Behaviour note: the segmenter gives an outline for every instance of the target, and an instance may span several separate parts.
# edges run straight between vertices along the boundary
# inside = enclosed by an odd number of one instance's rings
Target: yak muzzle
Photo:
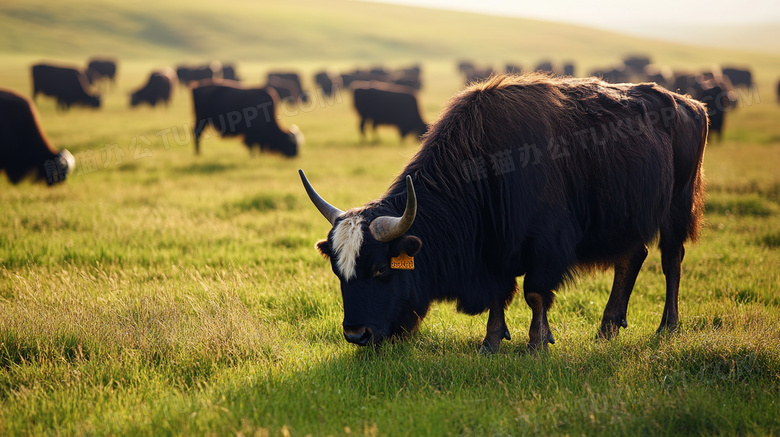
[[[365,346],[373,340],[373,334],[372,330],[368,327],[364,326],[344,326],[344,337],[348,342],[356,344],[360,346]]]

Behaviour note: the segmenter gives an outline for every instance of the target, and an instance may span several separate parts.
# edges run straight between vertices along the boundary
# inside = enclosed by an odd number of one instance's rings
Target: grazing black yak
[[[427,126],[421,117],[414,89],[398,85],[381,82],[373,81],[369,82],[353,82],[351,86],[354,92],[354,106],[360,118],[360,130],[361,136],[365,136],[365,122],[370,122],[375,132],[378,125],[392,125],[397,127],[402,139],[412,132],[421,137],[427,130]]]
[[[107,78],[113,83],[115,81],[117,70],[117,64],[116,60],[107,58],[94,58],[88,61],[88,66],[85,73],[89,83],[93,83],[103,78]]]
[[[154,107],[159,103],[163,103],[167,106],[170,101],[177,82],[177,77],[174,71],[169,68],[152,71],[145,85],[131,94],[130,106],[134,107],[142,103],[146,103]]]
[[[209,125],[215,128],[222,137],[243,136],[245,145],[251,150],[255,145],[262,151],[277,151],[289,157],[295,157],[303,140],[303,136],[297,126],[292,125],[289,130],[282,129],[277,122],[276,109],[278,105],[278,97],[272,89],[262,88],[242,88],[229,84],[231,80],[223,83],[207,82],[193,89],[193,101],[196,120],[194,129],[195,153],[200,154],[199,146],[201,133]]]
[[[510,336],[503,313],[517,292],[516,277],[523,276],[523,295],[532,312],[529,346],[536,350],[554,342],[547,318],[557,287],[574,277],[578,268],[615,267],[614,284],[601,322],[600,335],[610,337],[627,325],[627,308],[634,283],[648,252],[646,245],[658,238],[666,284],[666,299],[659,330],[674,330],[678,323],[678,295],[685,241],[696,240],[702,219],[704,186],[701,168],[707,135],[707,114],[702,103],[651,84],[609,84],[593,78],[578,79],[528,75],[496,77],[469,87],[453,97],[425,137],[421,148],[382,197],[361,207],[342,211],[321,199],[301,173],[304,186],[313,203],[333,226],[326,239],[316,244],[319,251],[329,259],[333,270],[340,280],[344,311],[343,330],[346,341],[362,345],[414,331],[434,300],[456,301],[459,310],[472,315],[489,311],[484,351],[493,351]]]
[[[75,160],[69,151],[65,149],[58,151],[53,148],[42,130],[34,104],[26,98],[12,91],[0,89],[0,171],[4,171],[11,183],[16,184],[29,175],[38,180],[44,180],[50,185],[64,181],[68,175],[75,169]]]
[[[89,87],[86,77],[83,73],[73,68],[67,68],[44,64],[37,64],[32,67],[33,91],[33,99],[34,101],[39,93],[53,97],[57,100],[57,105],[58,109],[66,110],[71,106],[77,104],[96,108],[100,107],[100,97],[89,94],[87,91]]]

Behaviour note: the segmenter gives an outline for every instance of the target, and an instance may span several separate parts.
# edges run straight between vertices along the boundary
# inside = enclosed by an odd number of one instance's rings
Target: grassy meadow
[[[0,177],[0,435],[402,435],[777,435],[780,431],[780,110],[773,91],[780,72],[780,55],[684,46],[622,37],[589,29],[531,21],[350,2],[297,1],[286,6],[236,1],[219,10],[212,2],[172,2],[156,8],[152,2],[41,2],[35,1],[0,4],[0,86],[30,95],[29,65],[44,59],[83,64],[91,54],[114,54],[120,60],[117,84],[104,87],[104,107],[57,112],[52,98],[38,97],[42,125],[52,143],[74,153],[79,167],[66,183],[52,188],[26,181],[15,187]],[[257,85],[269,69],[297,69],[311,90],[313,72],[324,67],[340,70],[382,62],[395,67],[422,62],[424,86],[419,98],[425,121],[434,120],[445,101],[463,85],[455,64],[462,57],[496,65],[513,60],[528,65],[544,57],[576,60],[579,72],[615,62],[628,52],[644,52],[669,65],[696,70],[721,61],[751,65],[758,84],[752,93],[744,93],[741,107],[727,115],[724,141],[708,145],[704,165],[709,187],[704,230],[699,244],[687,246],[680,297],[681,328],[673,335],[656,336],[665,295],[659,252],[651,249],[632,295],[627,328],[613,341],[596,341],[595,336],[611,285],[611,273],[588,274],[559,292],[549,320],[557,342],[544,354],[524,353],[531,312],[520,297],[506,312],[511,337],[494,356],[478,356],[488,316],[461,316],[449,302],[436,305],[409,341],[361,349],[344,341],[341,334],[342,304],[337,279],[313,246],[330,228],[305,195],[296,172],[301,167],[324,198],[344,209],[379,197],[420,145],[414,140],[399,141],[396,130],[381,127],[377,143],[361,142],[349,92],[305,106],[281,108],[281,125],[298,124],[307,140],[296,159],[272,155],[250,156],[240,140],[211,137],[202,141],[200,157],[193,154],[191,95],[180,87],[170,107],[128,109],[128,92],[141,85],[150,69],[182,62],[216,58],[237,63],[240,76]]]

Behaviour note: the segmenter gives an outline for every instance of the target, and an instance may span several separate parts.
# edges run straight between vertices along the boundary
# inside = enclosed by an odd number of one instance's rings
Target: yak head
[[[66,149],[61,149],[59,153],[51,159],[45,161],[39,171],[39,177],[46,180],[49,186],[62,182],[66,179],[68,175],[74,172],[76,165],[73,155]]]
[[[283,154],[284,155],[289,158],[297,156],[299,147],[303,145],[304,141],[304,137],[297,125],[291,125],[288,132],[282,131],[281,139],[274,144],[272,144],[272,149]]]
[[[304,186],[312,202],[333,226],[326,239],[317,243],[317,248],[321,254],[330,260],[332,269],[340,281],[344,310],[343,331],[346,340],[362,346],[395,336],[400,336],[415,330],[427,310],[427,304],[418,303],[413,266],[413,256],[420,250],[422,243],[418,237],[405,234],[414,222],[416,211],[416,197],[410,176],[406,180],[407,195],[405,211],[400,217],[380,215],[371,207],[357,208],[344,212],[329,204],[318,195],[310,185],[303,172],[299,171]]]

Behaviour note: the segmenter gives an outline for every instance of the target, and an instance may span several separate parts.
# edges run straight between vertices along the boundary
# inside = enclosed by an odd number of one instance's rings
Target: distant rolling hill
[[[127,59],[163,59],[173,62],[191,59],[210,59],[263,62],[359,60],[363,62],[447,60],[467,58],[499,65],[509,61],[529,65],[546,58],[558,61],[571,59],[588,66],[613,64],[627,53],[649,53],[659,62],[682,67],[696,67],[713,63],[750,64],[772,76],[780,70],[780,55],[689,46],[634,37],[578,26],[533,20],[341,0],[332,1],[294,0],[279,2],[243,0],[134,1],[114,0],[5,0],[0,6],[0,54],[82,59],[93,54],[106,54]]]

